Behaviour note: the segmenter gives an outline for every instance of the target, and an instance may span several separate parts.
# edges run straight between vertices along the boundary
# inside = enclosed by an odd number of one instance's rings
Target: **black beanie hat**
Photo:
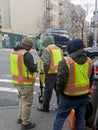
[[[84,47],[83,41],[80,39],[72,39],[74,40],[69,40],[71,41],[67,42],[67,51],[69,54],[74,52],[80,49],[83,49]]]

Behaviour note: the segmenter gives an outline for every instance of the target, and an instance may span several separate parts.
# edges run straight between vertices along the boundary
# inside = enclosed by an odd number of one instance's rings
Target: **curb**
[[[2,109],[15,109],[19,107],[20,106],[3,106],[5,107],[0,107],[0,111]],[[50,105],[50,108],[56,108],[58,106]],[[32,107],[37,107],[39,105],[37,104],[33,104]]]

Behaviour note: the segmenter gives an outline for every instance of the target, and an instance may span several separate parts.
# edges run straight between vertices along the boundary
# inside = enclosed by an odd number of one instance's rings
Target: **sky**
[[[93,12],[95,9],[95,0],[70,0],[71,2],[72,3],[76,5],[79,4],[87,11],[87,4],[88,6],[88,14],[86,18],[88,22],[89,21],[90,22],[92,15],[93,17]],[[97,4],[98,4],[98,3],[97,2]],[[98,7],[98,6],[97,5],[97,7]]]

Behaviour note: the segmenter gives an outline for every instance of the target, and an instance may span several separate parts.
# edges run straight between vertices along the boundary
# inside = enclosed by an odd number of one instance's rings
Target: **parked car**
[[[39,39],[41,39],[45,37],[46,36],[53,36],[55,41],[55,44],[60,48],[63,50],[63,54],[66,55],[67,49],[66,43],[69,41],[69,36],[67,30],[63,29],[49,29],[45,30],[42,34],[41,32],[37,37],[39,42]],[[37,44],[37,46],[38,46],[38,45]]]
[[[65,37],[69,39],[69,36],[67,30],[63,29],[53,29],[50,31],[50,35],[54,36],[57,35]]]
[[[86,47],[88,48],[84,48],[84,49],[87,54],[87,56],[91,58],[94,62],[94,79],[97,80],[98,80],[98,47]]]
[[[52,30],[48,30],[46,33],[46,35],[49,35],[54,37],[55,43],[55,44],[63,50],[64,56],[66,53],[66,42],[70,41],[69,40],[69,36],[67,30],[63,29],[50,29]]]

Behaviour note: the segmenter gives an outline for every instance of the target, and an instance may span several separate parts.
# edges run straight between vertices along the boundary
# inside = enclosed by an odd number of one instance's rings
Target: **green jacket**
[[[43,66],[45,74],[47,74],[48,71],[51,63],[51,54],[44,48],[43,47],[42,54],[41,58],[43,62]],[[44,47],[48,47],[50,45],[55,44],[55,43],[46,42],[44,46]],[[55,45],[55,46],[56,46],[57,45]]]
[[[42,54],[41,58],[43,62],[43,66],[45,74],[47,74],[48,71],[50,66],[51,60],[51,56],[49,52],[45,49],[42,50]],[[46,47],[50,45],[55,44],[53,43],[49,43],[44,46]]]

